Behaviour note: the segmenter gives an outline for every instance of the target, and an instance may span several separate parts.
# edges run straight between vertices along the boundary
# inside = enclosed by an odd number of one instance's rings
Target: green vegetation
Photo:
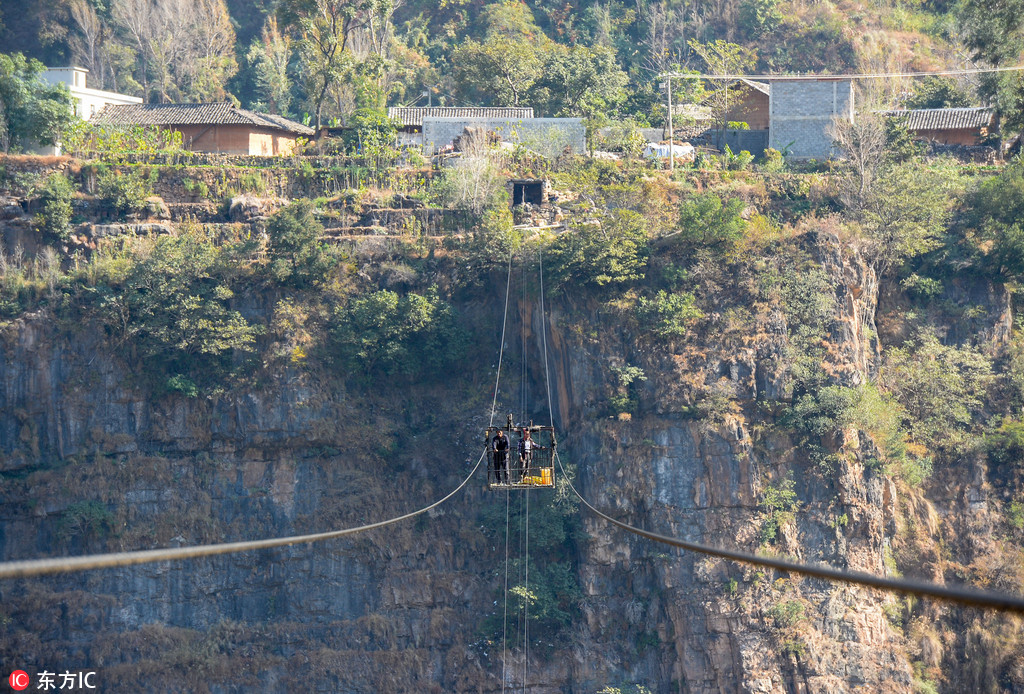
[[[38,225],[47,232],[65,241],[70,236],[70,224],[73,212],[72,207],[72,199],[75,192],[74,184],[63,174],[56,173],[49,176],[40,192],[40,198],[43,204],[43,209],[37,220]]]
[[[402,296],[391,290],[381,290],[353,300],[335,309],[331,326],[331,352],[334,359],[347,371],[368,379],[381,372],[389,375],[437,379],[448,374],[442,369],[454,363],[466,352],[467,337],[451,306],[440,298],[435,287],[423,294],[412,293]]]
[[[146,245],[139,256],[125,258],[122,264],[107,266],[107,275],[91,294],[95,310],[125,356],[137,352],[147,365],[146,377],[155,380],[168,390],[189,393],[199,384],[216,385],[235,365],[235,356],[251,351],[260,328],[249,323],[238,311],[231,308],[233,273],[231,255],[240,250],[220,246],[199,229],[185,229],[177,236],[162,237]]]
[[[119,216],[141,213],[146,207],[146,199],[152,195],[152,188],[149,178],[138,169],[124,170],[106,167],[101,167],[97,177],[97,193],[107,204],[111,210]]]
[[[682,205],[679,218],[680,238],[692,246],[709,249],[713,251],[728,251],[741,237],[747,225],[740,215],[745,206],[742,200],[735,198],[724,200],[712,191],[696,195]]]
[[[670,293],[660,289],[654,298],[640,297],[637,306],[637,313],[641,326],[655,335],[662,338],[680,337],[686,334],[689,325],[704,315],[695,305],[695,296],[690,292]]]
[[[798,600],[785,600],[774,605],[769,609],[768,613],[778,627],[785,628],[791,627],[805,618],[805,604]]]
[[[644,277],[646,260],[648,252],[644,218],[637,213],[629,210],[614,210],[597,222],[586,221],[574,226],[572,233],[559,235],[551,245],[548,252],[551,267],[550,275],[553,285],[561,287],[578,286],[615,289],[628,285]]]
[[[8,55],[0,53],[0,149],[3,153],[24,151],[39,145],[54,145],[59,141],[62,133],[72,122],[71,99],[66,87],[51,85],[42,81],[40,75],[46,67],[38,60],[28,59],[20,53]]]
[[[792,522],[795,517],[795,513],[799,506],[799,502],[795,488],[795,483],[793,477],[787,477],[777,485],[768,485],[763,492],[760,504],[763,520],[759,537],[762,544],[772,544],[777,540],[780,529],[785,525]]]
[[[272,215],[267,222],[269,270],[276,281],[298,288],[309,287],[324,279],[329,269],[329,260],[320,240],[323,233],[323,227],[314,214],[315,208],[311,202],[303,200],[294,203]]]

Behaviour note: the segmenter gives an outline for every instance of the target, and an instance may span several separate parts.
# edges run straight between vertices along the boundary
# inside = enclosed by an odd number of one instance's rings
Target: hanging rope
[[[499,386],[506,332],[512,268],[512,250],[510,246],[509,253],[505,295],[501,339],[499,347],[499,353],[491,411],[488,428],[493,427],[493,420],[496,410],[496,404],[499,390]]]
[[[422,514],[442,504],[462,489],[474,475],[486,456],[486,448],[473,469],[458,487],[438,501],[411,513],[374,523],[353,528],[320,533],[240,542],[81,556],[51,558],[0,563],[0,579],[26,577],[141,564],[228,554],[300,544],[305,544],[338,538],[390,525]]]
[[[548,351],[546,333],[546,325],[547,321],[546,317],[544,293],[543,254],[543,248],[539,252],[540,299],[543,355],[545,372],[545,382],[550,422],[550,426],[554,429],[553,413],[550,380],[548,361]]]
[[[510,505],[510,489],[506,489],[506,514],[505,537],[505,574],[504,581],[503,630],[502,639],[503,643],[502,656],[502,692],[504,693],[507,674],[507,633],[508,611],[507,607],[508,599],[509,551],[509,527]]]
[[[528,652],[529,648],[528,635],[529,605],[530,594],[528,589],[529,583],[529,504],[530,496],[527,492],[525,501],[526,509],[526,520],[525,524],[526,530],[524,559],[525,563],[525,574],[523,602],[524,606],[524,640],[523,644],[524,652],[523,685],[523,692],[526,692],[528,677],[528,663],[529,665]]]

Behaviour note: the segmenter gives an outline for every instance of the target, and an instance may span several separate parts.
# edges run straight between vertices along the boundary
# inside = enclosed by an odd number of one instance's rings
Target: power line
[[[435,503],[413,512],[397,517],[358,527],[320,533],[250,541],[92,555],[17,561],[0,563],[0,579],[19,578],[96,569],[128,566],[140,564],[212,556],[300,544],[305,544],[338,538],[390,525],[422,514],[442,504],[462,489],[476,473],[486,456],[486,448],[473,469],[457,488]]]
[[[831,581],[868,586],[886,591],[917,595],[975,607],[1020,613],[1024,614],[1024,598],[1012,595],[961,587],[951,587],[920,580],[886,578],[863,572],[847,571],[823,565],[807,564],[687,541],[646,531],[618,520],[600,511],[583,498],[566,476],[569,486],[584,505],[592,512],[612,524],[626,531],[657,542],[706,555],[715,556],[743,563],[765,566],[779,570],[808,575]],[[556,452],[556,459],[565,477],[565,471]]]
[[[976,68],[927,72],[884,73],[822,74],[818,75],[796,74],[737,74],[711,75],[699,73],[681,73],[677,72],[661,73],[656,76],[660,79],[667,78],[720,80],[748,80],[773,81],[814,80],[833,81],[851,79],[912,78],[934,76],[948,76],[1019,71],[1024,71],[1024,65],[1008,67]]]

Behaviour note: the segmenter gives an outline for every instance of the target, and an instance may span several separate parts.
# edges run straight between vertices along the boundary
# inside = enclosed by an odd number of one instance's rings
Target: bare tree
[[[75,63],[83,66],[96,76],[97,82],[96,86],[103,88],[103,69],[100,65],[100,45],[103,29],[100,19],[92,5],[86,0],[72,0],[70,7],[71,16],[78,33],[70,35],[69,42]]]
[[[150,43],[154,22],[154,4],[149,0],[113,0],[111,8],[111,15],[114,21],[125,30],[135,45],[136,52],[141,62],[139,73],[144,99],[148,100],[150,95],[148,74],[151,54]]]
[[[841,184],[841,196],[845,205],[858,210],[863,208],[886,161],[886,131],[884,118],[872,109],[864,109],[852,119],[836,117],[829,126],[828,133],[841,153],[847,164],[847,173]]]

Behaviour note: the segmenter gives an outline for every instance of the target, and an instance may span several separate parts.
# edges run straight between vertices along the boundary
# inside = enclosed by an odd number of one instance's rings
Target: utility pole
[[[666,79],[668,108],[668,135],[670,155],[670,171],[674,171],[674,136],[672,116],[672,104],[671,81],[671,76],[667,76]]]

